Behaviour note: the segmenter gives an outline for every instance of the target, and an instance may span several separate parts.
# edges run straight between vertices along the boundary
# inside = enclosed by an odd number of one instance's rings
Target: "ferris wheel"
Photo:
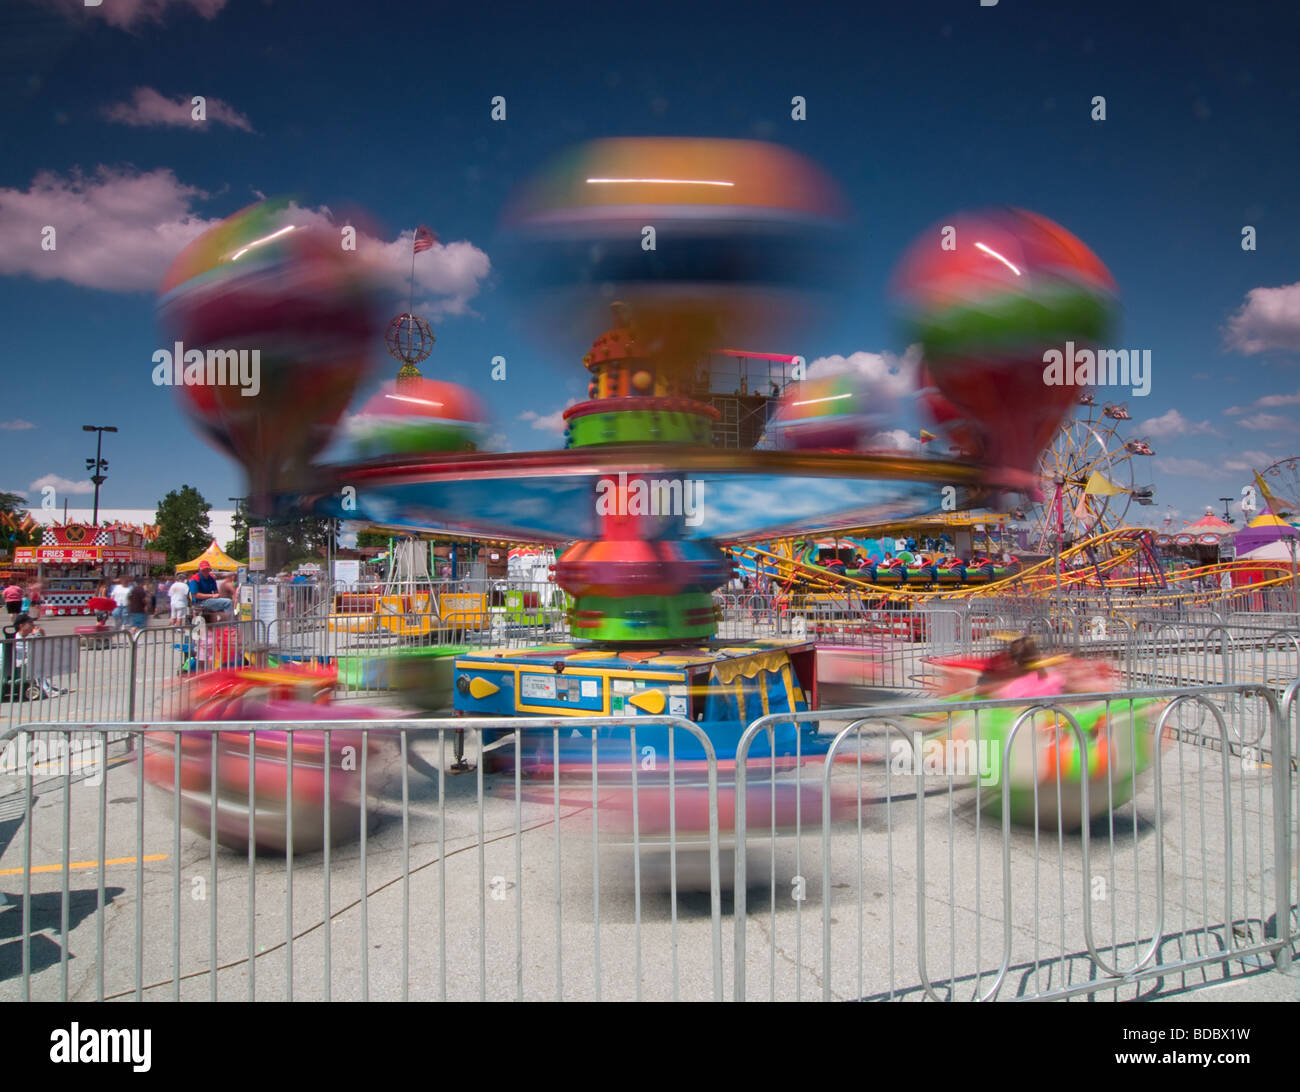
[[[1052,550],[1060,530],[1064,546],[1121,527],[1132,504],[1154,505],[1154,487],[1138,482],[1142,476],[1133,460],[1155,455],[1148,441],[1142,439],[1128,440],[1119,431],[1131,416],[1123,404],[1096,405],[1090,393],[1085,393],[1072,419],[1062,426],[1040,457],[1038,469],[1041,500],[1024,509],[1031,548],[1043,553]]]
[[[1283,507],[1285,511],[1272,513],[1286,520],[1293,520],[1300,516],[1300,458],[1294,456],[1279,460],[1260,472],[1260,477],[1276,501]],[[1265,498],[1258,498],[1256,502],[1261,511],[1266,503]]]

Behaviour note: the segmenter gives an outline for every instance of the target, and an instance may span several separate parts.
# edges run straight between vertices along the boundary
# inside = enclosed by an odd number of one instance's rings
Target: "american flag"
[[[417,254],[432,248],[438,240],[434,233],[426,226],[422,225],[416,230],[413,241],[413,253]]]

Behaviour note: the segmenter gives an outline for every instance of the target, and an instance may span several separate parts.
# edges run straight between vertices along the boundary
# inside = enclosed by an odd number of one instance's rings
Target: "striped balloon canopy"
[[[794,151],[764,142],[690,138],[620,138],[592,141],[561,153],[521,186],[503,214],[511,281],[525,293],[538,334],[564,341],[565,331],[581,330],[587,339],[602,328],[612,300],[625,301],[646,343],[662,347],[659,357],[705,352],[731,344],[781,344],[785,332],[807,320],[811,304],[843,280],[842,228],[847,208],[836,185],[822,169]]]
[[[161,281],[156,313],[169,352],[179,356],[171,380],[187,413],[207,440],[242,463],[255,493],[288,487],[290,477],[322,449],[365,372],[377,332],[372,276],[354,252],[343,251],[337,231],[287,199],[262,201],[230,216],[192,241],[176,258]]]
[[[1104,264],[1082,241],[1060,225],[1036,213],[1010,208],[950,216],[918,238],[902,258],[892,283],[905,339],[922,347],[924,364],[939,393],[967,420],[979,443],[979,458],[992,467],[1028,472],[1078,396],[1078,389],[1050,381],[1046,371],[1050,353],[1095,349],[1114,333],[1118,309],[1116,285]]]

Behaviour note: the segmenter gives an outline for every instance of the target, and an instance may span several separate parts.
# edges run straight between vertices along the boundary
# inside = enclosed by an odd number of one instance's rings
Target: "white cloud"
[[[1223,465],[1228,470],[1249,472],[1258,469],[1262,469],[1272,464],[1275,460],[1274,456],[1262,451],[1254,450],[1245,450],[1236,453],[1233,457],[1226,459]]]
[[[189,242],[219,221],[200,215],[193,206],[208,194],[180,182],[171,170],[164,168],[145,173],[101,166],[90,176],[75,170],[65,178],[49,171],[38,174],[27,191],[0,188],[0,275],[30,276],[38,280],[63,280],[82,287],[119,292],[153,292],[169,265]],[[467,241],[438,244],[415,259],[416,311],[431,319],[469,312],[468,304],[492,268],[487,254]],[[376,278],[381,289],[406,306],[411,263],[411,232],[388,243],[358,230],[356,254]],[[324,210],[303,209],[291,202],[274,220],[326,229],[337,237],[342,224],[335,224]],[[42,228],[54,226],[56,250],[41,250]]]
[[[73,481],[54,474],[48,474],[30,483],[27,493],[32,494],[39,494],[44,487],[54,487],[56,493],[66,493],[75,495],[92,493],[94,489],[93,483],[89,480]]]
[[[1290,394],[1272,394],[1263,396],[1255,400],[1252,406],[1258,408],[1277,407],[1289,405],[1300,405],[1300,391]],[[1224,410],[1225,414],[1231,416],[1240,416],[1249,412],[1249,407],[1237,406],[1231,406]],[[1268,415],[1262,415],[1267,419],[1277,419]]]
[[[0,430],[13,431],[17,431],[33,429],[37,426],[33,423],[20,418],[6,421],[0,421]]]
[[[1199,433],[1219,435],[1218,431],[1207,421],[1193,422],[1184,417],[1177,409],[1171,409],[1164,414],[1144,421],[1138,427],[1138,431],[1154,437],[1162,438]]]
[[[1249,417],[1243,417],[1239,422],[1245,428],[1256,431],[1276,430],[1294,428],[1295,423],[1277,414],[1260,413]]]
[[[205,121],[194,121],[192,96],[184,94],[170,100],[153,88],[137,86],[130,101],[111,104],[102,108],[103,116],[109,120],[136,127],[165,126],[199,129],[210,123],[226,125],[249,132],[254,130],[247,117],[219,98],[205,96],[204,109]]]
[[[467,302],[476,295],[491,270],[491,262],[486,252],[464,240],[447,243],[440,242],[415,257],[415,312],[435,320],[446,315],[473,314]],[[358,233],[358,253],[365,255],[387,288],[398,295],[404,308],[408,298],[413,230],[404,232],[393,242],[380,241]],[[337,227],[331,223],[331,230],[338,231]]]
[[[1300,391],[1290,394],[1275,394],[1263,396],[1256,400],[1255,405],[1261,407],[1273,407],[1300,404]]]
[[[870,437],[866,447],[870,450],[899,451],[914,454],[920,454],[922,447],[918,436],[903,429],[894,429],[876,433]]]
[[[1200,478],[1216,476],[1217,470],[1201,460],[1166,457],[1155,457],[1154,462],[1155,466],[1162,472],[1174,475]]]
[[[522,411],[519,416],[520,420],[532,422],[532,428],[542,431],[562,433],[566,425],[563,416],[564,410],[576,404],[576,399],[570,398],[564,406],[551,413],[543,415],[531,410]]]
[[[183,184],[166,168],[145,173],[101,166],[89,177],[78,170],[65,177],[46,171],[37,174],[26,191],[0,187],[0,274],[29,276],[39,280],[62,280],[83,287],[122,292],[152,291],[172,260],[188,242],[218,221],[205,219],[191,209],[194,201],[207,195],[197,188]],[[55,228],[55,250],[47,251],[40,247],[44,226]]]
[[[1249,291],[1241,307],[1228,321],[1225,331],[1227,347],[1249,354],[1275,350],[1300,351],[1300,282],[1285,286],[1256,288]]]
[[[122,29],[129,29],[139,23],[148,22],[161,23],[170,9],[192,10],[204,18],[210,20],[225,7],[227,0],[109,0],[99,5],[88,7],[84,0],[45,0],[46,5],[62,12],[69,18],[101,18],[110,25]]]

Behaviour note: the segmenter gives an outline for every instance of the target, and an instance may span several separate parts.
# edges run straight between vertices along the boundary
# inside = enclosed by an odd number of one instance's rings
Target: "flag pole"
[[[411,265],[409,284],[408,301],[408,323],[409,317],[413,312],[413,297],[414,267],[416,251],[415,246],[419,229],[418,226],[413,232],[412,242]]]

